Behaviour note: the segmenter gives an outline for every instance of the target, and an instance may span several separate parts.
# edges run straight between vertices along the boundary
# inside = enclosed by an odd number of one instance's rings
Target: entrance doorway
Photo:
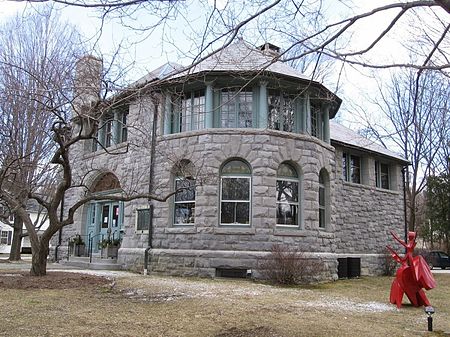
[[[121,202],[101,201],[103,202],[94,202],[89,205],[88,211],[89,215],[88,218],[89,220],[86,227],[86,231],[92,240],[92,248],[94,252],[98,252],[99,248],[99,243],[103,240],[108,238],[113,239],[119,239],[121,236],[121,232],[123,224],[123,203]]]

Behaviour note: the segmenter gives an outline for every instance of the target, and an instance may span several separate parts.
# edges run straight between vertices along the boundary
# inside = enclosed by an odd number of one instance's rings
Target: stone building
[[[407,162],[400,156],[358,135],[333,121],[342,100],[321,84],[311,80],[277,59],[279,48],[270,44],[255,48],[240,40],[193,67],[182,69],[173,64],[166,64],[137,82],[134,95],[117,99],[116,107],[103,120],[96,141],[87,141],[74,151],[74,172],[83,177],[91,193],[150,193],[163,197],[178,189],[180,191],[164,202],[143,199],[126,202],[115,202],[107,199],[87,204],[79,213],[73,226],[64,229],[65,238],[80,234],[92,240],[94,254],[99,240],[109,237],[122,239],[117,259],[122,268],[141,270],[147,261],[149,271],[183,275],[209,276],[245,272],[258,278],[261,262],[274,244],[297,249],[308,257],[321,260],[326,267],[322,278],[336,278],[338,258],[355,257],[360,259],[362,274],[377,274],[380,270],[382,252],[389,239],[391,230],[401,234],[404,230],[404,213],[402,168]],[[66,205],[72,204],[83,191],[78,189],[67,196]]]

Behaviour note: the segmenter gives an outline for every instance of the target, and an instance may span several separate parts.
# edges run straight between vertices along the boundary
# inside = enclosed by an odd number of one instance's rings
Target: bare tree
[[[46,163],[50,154],[54,149],[54,143],[50,131],[56,113],[61,112],[61,107],[67,103],[67,97],[70,93],[67,89],[71,79],[70,75],[79,47],[79,36],[73,27],[59,22],[51,7],[47,7],[43,13],[30,15],[25,21],[22,17],[17,16],[1,27],[0,44],[0,135],[3,145],[0,150],[0,167],[2,171],[2,190],[7,190],[21,207],[26,208],[28,199],[27,191],[31,189],[36,192],[43,180],[48,180],[53,172]],[[20,260],[21,240],[29,231],[22,233],[23,219],[11,204],[10,209],[15,216],[12,224],[14,231],[10,256],[10,260]]]
[[[380,98],[374,102],[381,113],[376,122],[366,114],[364,117],[368,126],[369,134],[382,142],[385,146],[400,150],[405,158],[409,160],[411,164],[406,169],[406,180],[408,207],[408,222],[410,230],[414,230],[418,224],[416,218],[418,203],[417,197],[426,187],[427,177],[438,172],[445,171],[447,163],[443,163],[440,157],[442,153],[448,152],[448,136],[450,108],[450,89],[447,78],[438,72],[425,71],[418,77],[416,71],[405,69],[404,71],[392,75],[390,83],[384,86],[380,85]]]
[[[351,0],[341,0],[329,5],[322,1],[305,1],[299,2],[284,0],[242,2],[236,1],[213,2],[205,0],[197,2],[167,1],[145,1],[141,0],[121,1],[55,0],[59,4],[78,7],[96,12],[103,23],[107,19],[116,19],[126,27],[142,34],[141,42],[151,35],[159,24],[163,23],[169,32],[171,27],[166,24],[168,20],[176,18],[191,43],[191,48],[182,55],[191,57],[194,63],[230,44],[237,36],[250,37],[246,40],[281,41],[283,51],[279,57],[291,61],[300,62],[309,55],[321,55],[321,58],[333,58],[351,65],[376,68],[384,68],[404,66],[440,70],[449,68],[449,60],[445,57],[446,39],[449,30],[448,17],[450,10],[450,3],[445,0],[419,0],[408,2],[393,2],[364,11],[352,10],[355,6]],[[401,35],[404,41],[411,41],[405,48],[417,48],[410,37],[423,36],[422,31],[429,32],[428,39],[423,39],[422,50],[425,57],[433,55],[433,62],[422,63],[420,59],[413,63],[403,60],[381,62],[372,52],[384,49],[383,42],[392,36]],[[353,36],[359,33],[360,25],[380,16],[391,18],[379,27],[374,25],[370,27],[377,32],[361,45],[353,44]],[[429,27],[422,20],[423,16],[434,17],[439,23]],[[408,17],[421,22],[411,31],[407,31]],[[181,41],[170,38],[167,33],[162,41],[175,47]],[[151,16],[154,21],[150,20],[143,23],[135,19],[138,14]],[[195,22],[191,22],[189,15],[193,7],[199,10]],[[28,0],[29,3],[39,3],[43,0]],[[439,58],[433,50],[440,49]]]

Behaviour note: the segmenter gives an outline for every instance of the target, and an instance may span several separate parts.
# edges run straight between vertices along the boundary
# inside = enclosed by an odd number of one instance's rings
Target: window
[[[389,174],[389,165],[382,163],[378,161],[375,161],[375,171],[376,187],[382,188],[385,189],[389,189],[390,187]]]
[[[314,137],[321,139],[323,138],[323,121],[321,109],[319,104],[312,102],[311,103],[310,107],[311,111],[311,135]]]
[[[279,166],[277,173],[277,180],[276,185],[277,197],[276,201],[277,205],[276,216],[277,225],[290,226],[298,226],[299,204],[299,179],[296,170],[289,164],[284,163]]]
[[[105,147],[108,147],[112,145],[114,141],[113,139],[114,137],[113,132],[114,128],[113,123],[114,125],[114,120],[113,116],[108,116],[108,117],[104,122],[103,129],[104,127],[104,141],[103,143]]]
[[[319,228],[325,228],[326,226],[326,194],[325,177],[323,170],[322,169],[319,174]]]
[[[0,236],[0,244],[7,245],[11,245],[12,237],[12,231],[1,231]]]
[[[268,125],[270,129],[293,132],[295,128],[294,124],[295,116],[295,109],[294,96],[283,93],[272,91],[270,91],[268,97]]]
[[[193,130],[197,130],[205,128],[205,99],[204,90],[191,92],[186,93],[174,100],[173,112],[171,119],[171,123],[172,133],[189,131]]]
[[[231,160],[224,165],[221,171],[221,183],[220,206],[220,223],[223,225],[250,225],[250,207],[251,185],[251,171],[249,166],[241,160]]]
[[[0,244],[2,244],[6,245],[7,243],[8,236],[8,232],[6,231],[1,231],[0,242]]]
[[[151,213],[150,208],[147,208],[143,209],[137,209],[136,212],[136,230],[143,231],[143,230],[147,230],[149,229]]]
[[[99,128],[96,135],[97,139],[93,141],[92,146],[92,151],[98,150],[99,144],[106,148],[116,144],[119,144],[128,140],[128,135],[127,118],[129,113],[129,109],[128,104],[114,109],[103,117],[99,124]]]
[[[361,161],[360,157],[346,153],[343,153],[342,164],[342,170],[343,178],[346,182],[347,181],[360,184],[361,182]]]
[[[221,128],[251,128],[253,124],[252,116],[253,104],[253,93],[250,91],[224,90],[221,95]]]
[[[174,225],[183,225],[194,224],[195,220],[195,180],[191,178],[175,178],[175,190],[180,190],[175,194],[174,209]]]

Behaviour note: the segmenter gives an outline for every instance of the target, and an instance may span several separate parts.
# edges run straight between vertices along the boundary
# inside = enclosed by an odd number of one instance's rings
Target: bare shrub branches
[[[295,284],[310,283],[317,280],[318,277],[324,269],[324,266],[322,262],[316,258],[308,257],[303,253],[294,248],[288,247],[284,247],[280,245],[273,245],[269,255],[260,263],[260,272],[263,277],[264,278],[276,284],[289,285]]]

